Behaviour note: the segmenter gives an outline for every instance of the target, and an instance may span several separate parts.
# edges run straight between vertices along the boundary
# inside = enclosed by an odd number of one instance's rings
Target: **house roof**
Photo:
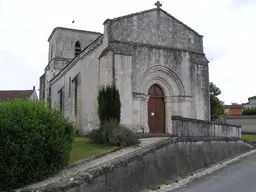
[[[4,90],[0,91],[0,100],[15,99],[26,99],[30,97],[33,93],[34,90]]]
[[[252,99],[256,99],[256,96],[251,96],[253,97],[249,97],[248,100]]]
[[[240,108],[238,109],[242,108],[242,105],[238,104],[234,104],[232,105],[223,105],[224,109],[237,109]]]
[[[228,108],[233,109],[241,109],[242,107],[242,105],[230,105],[230,107]]]
[[[202,37],[204,36],[200,34],[196,31],[187,25],[176,18],[164,10],[160,8],[152,8],[154,9],[149,9],[147,10],[134,13],[118,17],[111,19],[106,19],[103,24],[104,24],[108,21],[117,21],[122,19],[131,17],[139,15],[142,15],[150,12],[159,11],[163,12],[165,14],[175,20],[179,23],[184,26],[188,29],[193,32],[197,35],[201,37]]]

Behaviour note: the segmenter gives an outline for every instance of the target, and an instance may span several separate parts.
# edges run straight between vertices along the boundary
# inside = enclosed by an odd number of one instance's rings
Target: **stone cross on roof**
[[[162,5],[158,0],[155,4],[157,6],[158,10]]]

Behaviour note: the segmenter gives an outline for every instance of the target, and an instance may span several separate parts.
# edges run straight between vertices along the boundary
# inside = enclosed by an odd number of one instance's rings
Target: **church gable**
[[[155,8],[157,9],[153,9],[125,16],[111,20],[108,20],[108,28],[109,40],[113,42],[121,42],[152,45],[155,46],[167,47],[169,48],[185,50],[198,53],[203,53],[202,36],[195,31],[178,20],[160,8]]]

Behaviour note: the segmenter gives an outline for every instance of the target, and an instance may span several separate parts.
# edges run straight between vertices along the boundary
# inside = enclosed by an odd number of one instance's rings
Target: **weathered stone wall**
[[[132,57],[130,56],[125,55],[115,54],[114,61],[114,73],[115,83],[118,89],[120,94],[121,108],[121,123],[128,126],[133,124],[133,117],[132,112],[133,114],[133,104],[132,83]]]
[[[121,122],[119,123],[126,125],[130,127],[133,123],[132,114],[133,95],[132,94],[132,57],[129,55],[120,54],[116,53],[116,55],[113,50],[110,50],[106,49],[100,57],[99,74],[99,85],[104,85],[111,84],[114,82],[119,91],[121,104]]]
[[[39,79],[39,100],[40,100],[44,101],[45,97],[45,72]]]
[[[63,105],[64,116],[68,117],[76,123],[77,127],[81,134],[87,132],[96,127],[99,122],[97,115],[97,93],[99,82],[102,77],[104,80],[104,76],[99,76],[104,73],[100,73],[100,61],[97,59],[101,53],[104,47],[102,45],[102,39],[99,38],[94,44],[82,53],[71,62],[68,67],[59,74],[51,83],[51,89],[52,107],[56,107],[59,103],[59,95],[58,91],[63,87],[64,95]],[[74,83],[71,83],[71,88],[70,90],[69,80],[73,80],[78,74],[79,79],[77,103],[77,114],[75,117],[74,104]],[[69,91],[72,93],[69,96]]]
[[[202,36],[164,11],[160,9],[154,9],[145,11],[138,14],[134,14],[114,19],[107,23],[109,26],[108,31],[109,39],[118,41],[123,42],[129,42],[154,45],[177,49],[203,53]]]
[[[165,95],[166,111],[166,133],[172,133],[172,128],[171,115],[181,115],[185,117],[205,120],[209,120],[210,116],[209,85],[209,79],[208,62],[205,56],[169,49],[164,49],[151,46],[146,46],[138,44],[135,45],[127,43],[115,43],[111,42],[109,47],[114,53],[127,58],[132,57],[132,76],[133,108],[132,115],[134,127],[142,127],[147,133],[148,131],[147,117],[148,113],[147,108],[148,90],[152,84],[158,84],[163,90]],[[115,60],[116,65],[119,65],[119,60]],[[116,76],[117,79],[122,76]],[[127,77],[128,82],[130,77]]]
[[[206,120],[210,120],[209,80],[209,76],[208,61],[203,52],[203,43],[202,36],[161,9],[150,10],[121,17],[111,20],[107,20],[104,24],[104,41],[108,48],[116,54],[123,55],[123,57],[132,57],[132,90],[133,98],[132,121],[132,127],[136,127],[149,133],[147,104],[148,98],[148,90],[152,84],[157,84],[162,88],[165,95],[165,120],[166,118],[165,129],[165,133],[172,133],[172,128],[171,115],[181,115],[185,117]],[[118,61],[115,61],[118,65]]]
[[[121,158],[115,159],[104,164],[93,168],[85,172],[78,173],[75,178],[61,181],[61,182],[50,185],[44,188],[48,192],[58,191],[73,192],[138,192],[152,185],[156,185],[164,183],[167,181],[174,180],[189,173],[208,166],[215,163],[250,150],[253,147],[241,140],[228,139],[192,138],[180,139],[170,138],[169,139],[163,140],[157,144],[125,156]],[[32,190],[26,190],[26,189],[21,192],[28,192]]]
[[[93,129],[98,128],[99,122],[99,120],[97,114],[97,110],[98,102],[97,104],[98,86],[99,88],[101,78],[104,78],[99,73],[101,65],[101,61],[98,59],[101,53],[105,47],[102,43],[103,39],[99,38],[96,43],[89,48],[87,54],[85,54],[81,61],[82,63],[81,69],[82,73],[81,82],[81,90],[82,88],[81,97],[81,108],[82,112],[81,127],[81,133],[85,133],[92,130]]]
[[[256,134],[256,116],[254,115],[246,116],[242,116],[238,115],[240,116],[220,116],[217,120],[217,122],[221,123],[230,124],[234,125],[241,126],[241,131],[244,132],[255,132]]]
[[[140,119],[140,125],[142,125],[147,133],[149,131],[148,126],[148,117],[147,101],[148,97],[145,98],[144,96],[148,96],[148,91],[151,85],[157,84],[161,87],[164,92],[165,96],[166,112],[166,123],[165,125],[167,134],[172,132],[172,125],[170,117],[173,115],[180,115],[192,118],[197,118],[192,112],[191,104],[192,102],[192,98],[191,65],[188,52],[184,52],[176,51],[172,50],[160,49],[152,47],[134,46],[133,54],[132,75],[132,82],[134,97],[134,101],[140,96],[140,105],[134,105],[134,111],[139,110],[141,111],[141,115],[136,117]]]
[[[45,69],[44,77],[45,78],[41,80],[44,80],[44,90],[42,92],[44,91],[45,92],[41,94],[44,94],[44,101],[47,102],[48,102],[49,98],[49,88],[50,82],[54,76],[55,77],[71,60],[67,59],[59,58],[56,57],[52,59]]]
[[[192,103],[192,111],[193,115],[191,115],[197,118],[195,119],[198,119],[210,121],[210,104],[209,83],[209,71],[208,62],[205,56],[191,53],[190,55],[191,69],[191,85],[193,102]]]
[[[72,97],[69,97],[69,78],[73,79],[75,77],[81,72],[81,62],[77,62],[70,70],[65,73],[65,75],[58,76],[58,78],[53,80],[50,84],[51,88],[51,105],[53,109],[59,105],[59,93],[60,89],[63,89],[63,110],[64,112],[63,113],[65,117],[69,117],[72,119],[74,119],[74,113],[72,110],[72,100],[74,92],[74,88],[72,85]]]
[[[174,136],[183,137],[230,137],[241,138],[241,128],[240,126],[225,124],[219,124],[207,121],[205,121],[194,119],[186,118],[179,116],[172,116],[173,130],[173,134]]]

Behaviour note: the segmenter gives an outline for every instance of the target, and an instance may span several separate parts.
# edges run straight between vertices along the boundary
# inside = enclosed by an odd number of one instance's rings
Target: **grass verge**
[[[247,134],[249,135],[245,134],[242,134],[242,138],[245,140],[252,141],[256,141],[256,133],[255,135],[251,135]]]
[[[84,137],[77,137],[76,139],[75,137],[75,142],[73,143],[73,147],[71,151],[69,164],[71,164],[77,162],[95,155],[99,154],[108,150],[114,149],[117,147],[112,146],[100,145],[92,144],[87,142]]]

